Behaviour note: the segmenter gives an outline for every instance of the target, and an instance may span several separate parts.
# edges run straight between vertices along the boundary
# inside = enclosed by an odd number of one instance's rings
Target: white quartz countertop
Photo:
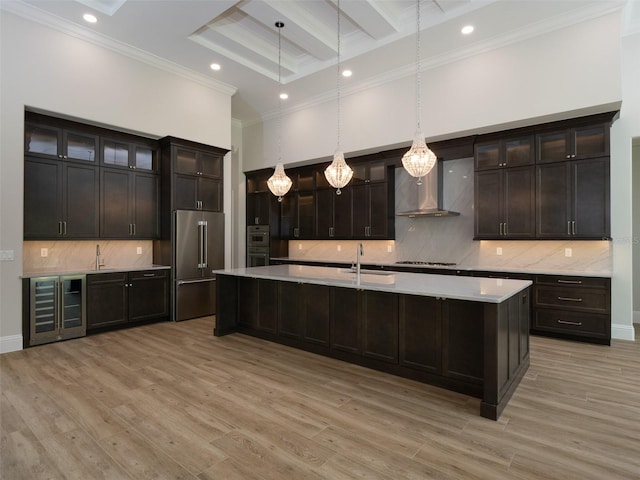
[[[122,267],[93,269],[84,269],[80,268],[74,269],[62,269],[59,267],[46,268],[29,271],[24,272],[21,278],[28,278],[48,276],[84,275],[91,274],[116,273],[121,272],[128,272],[148,270],[157,270],[170,269],[170,266],[160,265],[146,265],[142,266]]]
[[[428,274],[367,270],[361,273],[360,283],[357,282],[356,275],[347,268],[339,268],[297,265],[276,265],[272,266],[216,270],[212,273],[253,278],[325,285],[368,290],[384,291],[394,293],[426,296],[493,303],[501,303],[520,291],[531,285],[532,281]]]

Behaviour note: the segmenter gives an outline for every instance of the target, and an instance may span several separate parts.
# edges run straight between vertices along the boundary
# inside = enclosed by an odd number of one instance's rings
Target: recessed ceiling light
[[[342,72],[343,77],[347,77],[347,78],[352,76],[352,71],[347,69]]]
[[[471,25],[466,25],[461,29],[461,33],[465,35],[471,34],[474,30],[474,27]]]
[[[281,94],[280,92],[280,96],[279,94],[280,99],[284,100],[288,99],[288,94],[283,92]]]
[[[212,63],[210,66],[211,69],[215,71],[219,71],[221,68],[221,66],[220,65],[216,63]]]
[[[83,18],[86,22],[91,23],[97,23],[98,18],[94,15],[89,13],[87,13],[83,15]]]

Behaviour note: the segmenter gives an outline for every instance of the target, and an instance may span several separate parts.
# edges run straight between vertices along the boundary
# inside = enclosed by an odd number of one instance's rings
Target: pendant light
[[[278,161],[275,168],[274,174],[268,179],[267,184],[270,191],[278,197],[278,202],[282,202],[282,197],[289,191],[292,185],[292,180],[286,175],[282,161],[281,154],[281,122],[282,98],[281,67],[281,28],[284,27],[284,22],[278,21],[274,24],[278,29],[278,83],[279,89],[278,93],[279,97],[278,110]]]
[[[333,156],[333,161],[325,170],[325,176],[330,185],[337,189],[336,194],[341,195],[341,189],[347,185],[353,176],[353,171],[348,165],[345,160],[344,155],[340,147],[340,78],[341,74],[340,69],[340,0],[337,3],[337,146]]]
[[[403,155],[402,160],[403,167],[410,175],[418,178],[417,184],[422,185],[422,177],[426,176],[433,168],[436,163],[437,159],[435,155],[426,145],[425,138],[420,126],[420,111],[421,109],[420,96],[420,0],[416,0],[416,111],[417,127],[410,150]]]

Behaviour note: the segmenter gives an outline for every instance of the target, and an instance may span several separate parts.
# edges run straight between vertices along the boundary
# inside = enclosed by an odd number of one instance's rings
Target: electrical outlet
[[[141,255],[142,253],[142,247],[137,247],[137,251],[136,251],[138,255]]]
[[[502,247],[497,247],[496,250],[496,255],[501,256],[503,254],[503,250]]]
[[[0,250],[0,261],[13,261],[14,259],[14,251],[12,250]]]
[[[41,257],[48,257],[48,248],[41,248],[40,251],[41,249],[40,253]]]
[[[387,251],[388,253],[392,253],[393,249],[391,245],[388,245],[387,247]]]
[[[340,252],[341,252],[342,249],[340,244],[338,244],[337,247],[337,251]]]
[[[565,248],[565,257],[572,257],[572,248]]]
[[[298,245],[298,250],[302,250],[302,245],[300,242]]]

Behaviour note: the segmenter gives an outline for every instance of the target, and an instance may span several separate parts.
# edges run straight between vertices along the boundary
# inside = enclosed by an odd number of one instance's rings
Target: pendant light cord
[[[420,117],[421,105],[421,97],[420,92],[421,88],[420,67],[420,58],[421,54],[420,49],[421,44],[420,39],[420,0],[417,0],[416,3],[416,104],[417,112],[416,110],[417,127],[418,131],[421,131]]]
[[[340,150],[340,134],[341,126],[340,121],[341,117],[340,104],[340,52],[340,0],[337,0],[337,150]]]
[[[281,28],[285,25],[281,22],[275,22],[278,29],[278,96],[278,126],[277,124],[278,132],[278,162],[280,163],[282,160],[282,144],[281,146],[282,140],[281,141],[282,134],[282,100],[281,96],[282,92],[281,73]]]

